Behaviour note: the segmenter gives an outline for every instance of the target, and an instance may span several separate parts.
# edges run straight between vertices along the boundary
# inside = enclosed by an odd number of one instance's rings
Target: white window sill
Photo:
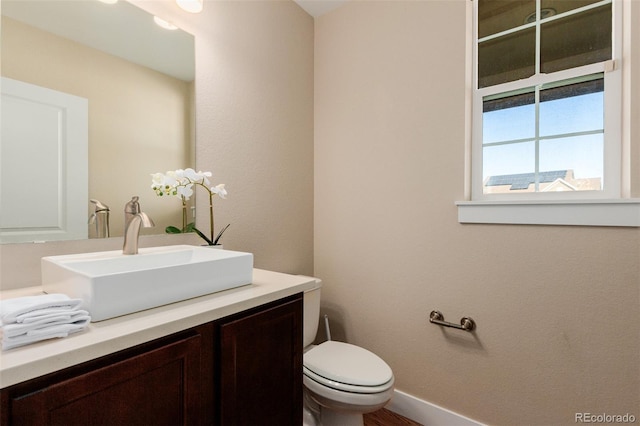
[[[463,223],[507,224],[556,225],[603,226],[640,227],[640,199],[621,199],[617,200],[591,200],[569,201],[499,201],[462,201],[456,202],[458,209],[458,222]]]

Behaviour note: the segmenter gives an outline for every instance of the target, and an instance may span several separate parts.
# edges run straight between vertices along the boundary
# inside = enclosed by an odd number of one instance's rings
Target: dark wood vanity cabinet
[[[221,323],[218,328],[220,347],[216,352],[218,358],[220,392],[219,425],[244,425],[248,426],[271,425],[302,425],[303,350],[302,343],[302,299],[298,297],[285,303],[258,310]]]
[[[87,425],[96,424],[127,425],[163,425],[196,424],[201,414],[200,393],[203,337],[196,329],[176,336],[112,355],[17,385],[2,392],[2,412],[3,424],[46,425]]]
[[[6,388],[1,391],[0,421],[2,425],[204,425],[302,425],[302,295],[295,295],[287,298],[106,356]]]

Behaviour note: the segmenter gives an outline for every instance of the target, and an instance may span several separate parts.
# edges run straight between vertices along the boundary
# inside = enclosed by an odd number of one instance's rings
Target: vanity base
[[[0,424],[42,425],[53,424],[79,425],[152,424],[157,425],[196,424],[247,425],[264,424],[297,425],[302,424],[302,293],[292,296],[62,370],[2,389],[0,393]]]

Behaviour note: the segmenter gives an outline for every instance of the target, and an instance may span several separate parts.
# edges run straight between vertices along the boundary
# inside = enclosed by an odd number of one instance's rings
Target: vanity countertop
[[[59,339],[51,339],[25,346],[0,352],[0,389],[124,349],[199,325],[203,324],[313,288],[314,282],[312,278],[254,269],[252,284],[159,307],[111,319],[90,324],[87,330]],[[41,294],[43,289],[38,286],[1,292],[1,299]]]

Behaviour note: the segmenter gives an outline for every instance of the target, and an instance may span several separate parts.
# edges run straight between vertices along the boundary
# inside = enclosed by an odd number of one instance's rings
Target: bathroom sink
[[[43,257],[41,261],[43,290],[48,293],[63,293],[72,298],[83,299],[83,308],[89,311],[94,322],[237,287],[252,283],[253,254],[198,246],[180,245],[139,249],[137,255],[124,255],[121,250],[71,255]]]

